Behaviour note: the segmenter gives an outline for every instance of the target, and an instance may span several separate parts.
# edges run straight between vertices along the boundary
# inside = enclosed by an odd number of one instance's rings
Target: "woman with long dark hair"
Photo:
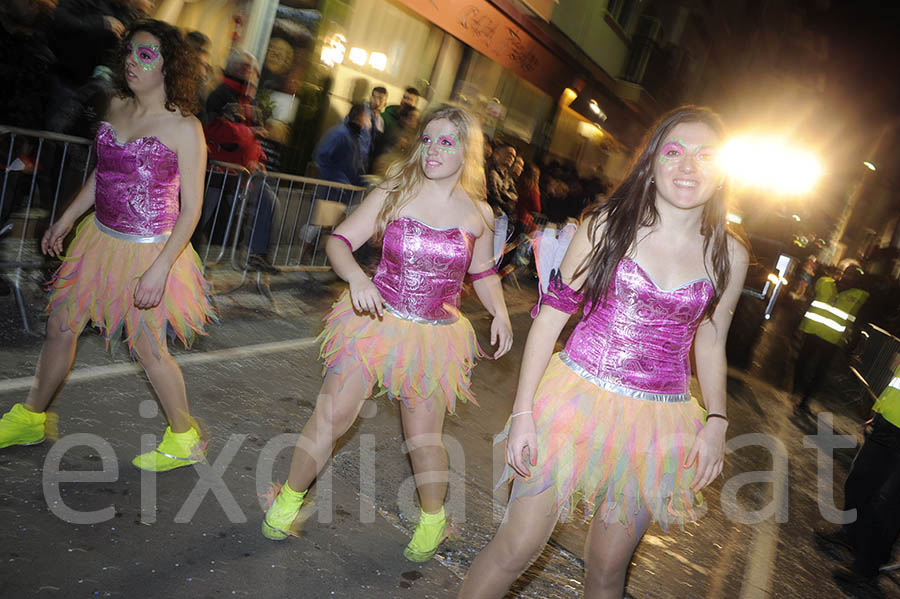
[[[593,519],[586,546],[586,598],[621,599],[627,568],[635,548],[652,520],[664,525],[692,519],[698,492],[722,471],[727,422],[725,341],[747,268],[748,251],[726,228],[726,193],[724,175],[717,165],[716,151],[724,136],[720,119],[708,109],[686,106],[666,114],[648,135],[626,179],[606,202],[588,209],[541,306],[526,343],[516,398],[507,428],[497,439],[506,439],[507,468],[501,479],[514,481],[507,511],[498,533],[473,562],[459,597],[503,597],[512,583],[540,553],[559,518],[565,518],[579,498],[584,502],[585,517]],[[584,302],[583,316],[561,353],[553,354],[554,343],[568,319]],[[690,350],[693,343],[705,410],[690,394]]]
[[[263,520],[262,533],[269,539],[282,540],[292,533],[292,526],[311,483],[328,462],[337,440],[349,429],[376,385],[389,396],[400,400],[401,421],[416,482],[421,512],[419,522],[404,554],[410,561],[423,562],[432,558],[445,534],[444,496],[447,490],[448,457],[441,441],[445,412],[455,413],[456,401],[471,400],[470,371],[479,352],[472,325],[458,310],[462,280],[469,273],[476,293],[492,316],[491,341],[499,346],[493,357],[498,358],[510,349],[513,337],[498,275],[493,266],[491,212],[485,201],[481,128],[470,114],[456,106],[442,105],[430,113],[419,127],[417,144],[388,167],[383,180],[329,238],[325,248],[335,273],[350,284],[329,313],[320,340],[326,375],[313,415],[304,427],[293,457],[289,476]],[[382,259],[371,281],[351,254],[374,236],[382,241]]]
[[[186,346],[213,316],[199,258],[188,243],[200,215],[206,147],[200,123],[193,115],[197,99],[197,62],[177,29],[161,21],[145,20],[134,23],[122,37],[116,76],[118,92],[96,134],[97,166],[70,205],[44,235],[41,244],[43,253],[62,257],[63,263],[53,277],[47,311],[50,316],[33,386],[24,404],[16,404],[0,421],[0,447],[41,443],[45,438],[46,409],[60,389],[74,361],[77,338],[89,320],[103,332],[109,345],[116,346],[124,330],[128,347],[144,369],[161,402],[169,425],[157,450],[135,457],[135,467],[162,472],[202,460],[200,437],[189,412],[182,372],[167,350],[166,331],[171,330]],[[63,241],[78,219],[93,207],[95,213],[83,220],[63,257]]]

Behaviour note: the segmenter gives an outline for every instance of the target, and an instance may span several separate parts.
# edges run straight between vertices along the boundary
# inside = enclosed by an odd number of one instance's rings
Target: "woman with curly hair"
[[[485,201],[481,129],[472,116],[460,108],[446,105],[438,107],[424,120],[418,132],[419,142],[387,169],[384,179],[328,239],[326,250],[335,272],[350,284],[329,313],[320,340],[326,376],[313,414],[301,433],[288,478],[262,522],[262,532],[268,539],[286,539],[310,485],[329,460],[336,441],[350,428],[376,384],[392,398],[398,399],[402,425],[417,487],[421,513],[414,535],[403,554],[411,561],[424,562],[432,558],[445,533],[444,497],[447,491],[448,459],[441,438],[445,412],[455,413],[456,400],[471,400],[470,372],[479,350],[471,324],[458,310],[461,284],[467,272],[473,281],[476,294],[493,317],[490,342],[499,344],[494,359],[509,351],[512,341],[510,322],[492,256],[492,214]],[[382,259],[371,281],[351,254],[374,236],[382,241]]]
[[[160,472],[194,463],[202,458],[200,437],[190,415],[182,373],[166,348],[166,331],[172,330],[186,346],[213,316],[199,258],[188,243],[200,215],[206,148],[200,123],[192,114],[196,101],[196,64],[178,29],[157,20],[138,21],[123,35],[117,69],[118,92],[94,139],[98,164],[70,205],[44,235],[40,246],[46,255],[62,255],[63,241],[77,220],[93,206],[94,214],[83,219],[50,285],[47,331],[34,382],[26,401],[13,406],[0,421],[0,447],[37,444],[45,439],[46,411],[73,364],[77,338],[89,320],[103,332],[109,348],[120,340],[123,330],[131,353],[144,368],[162,404],[169,424],[157,449],[134,458],[135,467]]]
[[[507,467],[500,480],[513,482],[506,514],[495,537],[474,560],[458,597],[502,598],[516,579],[541,552],[557,522],[582,500],[585,520],[593,519],[585,545],[585,598],[621,599],[632,554],[652,520],[663,525],[695,519],[699,492],[722,471],[727,423],[725,343],[734,309],[741,293],[748,262],[748,249],[727,229],[725,176],[715,154],[725,135],[720,119],[708,109],[686,105],[663,116],[647,137],[626,178],[606,202],[588,209],[546,294],[542,296],[526,343],[515,401],[507,426],[496,442],[506,441]],[[562,352],[554,353],[555,342],[565,325],[583,302],[583,315]],[[690,395],[690,355],[692,344],[705,409]]]

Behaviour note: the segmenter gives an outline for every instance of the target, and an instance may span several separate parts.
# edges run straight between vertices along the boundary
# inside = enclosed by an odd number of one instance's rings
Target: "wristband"
[[[510,419],[514,418],[518,416],[527,414],[531,414],[534,412],[531,410],[526,410],[514,413],[510,416]]]
[[[470,273],[470,278],[473,282],[482,278],[489,276],[498,274],[497,266],[493,266],[485,270],[477,273]]]
[[[728,420],[729,419],[725,416],[721,414],[714,413],[710,413],[708,414],[707,415],[707,420],[711,418],[718,418],[724,420],[727,424]]]

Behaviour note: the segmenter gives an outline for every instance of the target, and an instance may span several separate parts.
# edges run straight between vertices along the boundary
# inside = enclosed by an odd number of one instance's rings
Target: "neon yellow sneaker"
[[[21,403],[16,403],[0,420],[0,449],[14,445],[33,445],[41,443],[45,440],[45,432],[46,414],[42,412],[34,412],[28,409]]]
[[[299,492],[293,491],[286,481],[278,493],[274,501],[265,514],[261,529],[263,536],[271,540],[285,540],[291,533],[291,526],[298,514],[308,491]]]
[[[425,562],[431,559],[437,551],[438,547],[445,537],[446,518],[443,506],[439,512],[432,514],[421,511],[420,518],[411,541],[404,550],[404,555],[410,562]]]
[[[175,433],[167,426],[162,440],[158,447],[152,451],[137,456],[132,460],[133,465],[140,469],[157,472],[166,471],[190,465],[201,461],[205,456],[205,443],[202,443],[197,430],[192,428],[182,433]]]

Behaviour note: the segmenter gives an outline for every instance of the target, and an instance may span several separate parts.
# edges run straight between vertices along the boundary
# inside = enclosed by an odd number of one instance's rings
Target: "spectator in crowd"
[[[516,212],[517,194],[511,171],[516,159],[516,149],[509,144],[497,143],[493,151],[491,168],[487,174],[487,201],[495,211],[501,212],[507,216],[511,222],[515,222]]]
[[[0,4],[0,79],[6,89],[15,92],[0,94],[0,118],[3,124],[32,129],[42,129],[44,124],[50,73],[55,58],[48,45],[47,32],[56,3],[55,0],[10,0]]]
[[[515,160],[511,169],[511,173],[513,182],[517,185],[520,178],[523,172],[525,163],[523,156],[516,156]]]
[[[569,219],[568,210],[566,199],[568,195],[568,185],[552,170],[552,164],[549,171],[543,178],[543,190],[541,195],[542,201],[542,213],[546,216],[548,221],[557,224],[563,224]]]
[[[385,135],[396,136],[396,133],[392,131],[396,128],[401,127],[399,113],[401,107],[405,106],[413,108],[418,108],[419,91],[413,87],[407,87],[402,97],[400,105],[392,105],[384,109],[382,116],[384,120],[384,131]]]
[[[360,139],[361,152],[365,164],[366,172],[370,172],[372,164],[377,155],[377,150],[384,134],[384,119],[381,114],[384,110],[387,103],[387,90],[382,86],[378,86],[372,89],[370,99],[364,105],[371,123],[370,127],[361,130]]]
[[[517,219],[522,231],[530,235],[536,228],[532,214],[541,212],[541,201],[539,185],[540,175],[540,168],[530,161],[525,167],[517,182],[518,201],[517,206]]]
[[[376,150],[376,158],[373,164],[373,172],[381,173],[394,155],[406,153],[412,143],[417,142],[414,138],[419,120],[419,109],[409,106],[402,106],[397,112],[398,126],[392,128],[388,134],[380,136],[378,146]]]
[[[253,104],[259,74],[257,61],[253,55],[243,50],[235,50],[228,59],[222,83],[210,95],[207,101],[207,114],[208,122],[204,125],[209,159],[239,164],[252,173],[259,171],[265,172],[266,156],[256,135],[255,126],[256,113]],[[249,190],[248,209],[244,219],[249,235],[249,252],[246,264],[249,269],[272,274],[280,272],[267,260],[268,246],[271,233],[271,222],[275,204],[273,192],[259,178],[255,178]],[[220,198],[230,201],[235,195],[235,190],[228,185],[222,175],[211,176],[204,200],[203,212],[199,229],[206,230],[211,221]],[[227,183],[234,185],[235,181],[232,177]]]
[[[206,105],[208,120],[213,120],[223,115],[226,106],[235,103],[239,103],[243,110],[247,125],[253,127],[258,124],[255,119],[255,94],[258,84],[260,70],[258,61],[253,54],[247,51],[237,49],[232,51],[226,63],[222,83],[209,95]]]
[[[185,35],[185,41],[188,47],[193,50],[200,65],[202,80],[198,88],[199,100],[198,104],[199,108],[197,116],[201,123],[207,123],[206,104],[208,91],[207,87],[212,79],[213,71],[210,52],[211,44],[210,38],[205,34],[199,31],[194,30],[189,32]]]
[[[362,130],[371,127],[371,123],[366,107],[362,104],[354,104],[343,122],[330,128],[322,137],[313,152],[313,158],[319,168],[319,178],[327,180],[352,185],[364,185],[365,167],[360,145],[360,138]]]
[[[152,5],[151,0],[60,0],[53,17],[53,26],[51,40],[53,50],[57,60],[54,71],[47,115],[46,129],[59,132],[69,132],[79,115],[83,102],[80,91],[89,82],[98,66],[110,66],[115,57],[115,51],[120,37],[127,27],[139,18],[145,16]]]

